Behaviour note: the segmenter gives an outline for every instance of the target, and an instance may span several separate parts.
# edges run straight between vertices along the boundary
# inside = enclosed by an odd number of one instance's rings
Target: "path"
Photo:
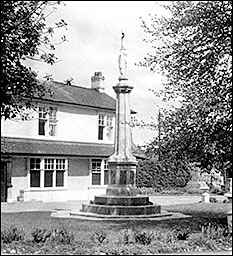
[[[90,201],[84,200],[86,201],[76,200],[78,201],[58,202],[44,202],[38,201],[24,202],[2,203],[1,204],[1,211],[2,213],[7,212],[19,212],[40,211],[52,211],[55,209],[76,209],[76,210],[81,208],[82,203],[88,202]],[[201,195],[199,196],[150,196],[150,201],[156,204],[158,204],[162,206],[165,205],[180,204],[184,204],[197,203],[201,201]]]

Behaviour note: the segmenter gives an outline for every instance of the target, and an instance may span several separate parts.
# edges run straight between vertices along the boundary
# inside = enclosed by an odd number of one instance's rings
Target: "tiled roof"
[[[60,102],[65,103],[78,105],[97,108],[106,109],[115,111],[116,107],[116,103],[115,99],[106,94],[107,93],[96,91],[98,90],[72,85],[68,85],[63,83],[52,81],[47,81],[45,85],[52,89],[53,94],[51,98],[48,94],[45,98],[46,99],[56,102]]]
[[[71,142],[61,141],[41,140],[33,139],[17,138],[3,137],[1,141],[1,149],[2,153],[6,154],[27,155],[37,155],[58,156],[62,156],[97,157],[108,157],[114,153],[114,149],[113,144],[86,143],[82,142]],[[134,157],[144,158],[143,155],[138,154],[137,149],[133,143],[132,150]]]
[[[54,155],[54,156],[58,155],[77,156],[87,156],[85,157],[93,156],[91,157],[98,156],[107,157],[113,154],[113,145],[105,144],[92,143],[72,142],[58,141],[44,140],[17,138],[4,137],[1,142],[5,142],[5,145],[3,146],[5,153],[11,154],[30,155],[46,155],[50,156]]]
[[[48,95],[47,95],[43,98],[51,101],[63,103],[77,105],[87,107],[91,107],[106,110],[111,110],[115,112],[116,108],[116,100],[110,96],[103,92],[100,92],[97,90],[74,85],[68,85],[60,82],[52,81],[46,81],[46,86],[51,89],[53,93],[52,96]],[[133,110],[131,110],[131,113],[133,114],[137,113]]]

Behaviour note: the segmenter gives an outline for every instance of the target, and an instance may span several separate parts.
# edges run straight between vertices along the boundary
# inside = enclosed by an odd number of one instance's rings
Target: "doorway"
[[[1,160],[1,202],[6,202],[7,200],[7,162],[2,162]]]

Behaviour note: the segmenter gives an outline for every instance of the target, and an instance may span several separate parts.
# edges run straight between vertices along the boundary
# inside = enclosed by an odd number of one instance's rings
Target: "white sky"
[[[48,74],[52,74],[54,80],[62,82],[71,77],[74,79],[72,84],[90,88],[91,84],[91,77],[97,71],[101,71],[105,77],[105,92],[115,98],[115,94],[112,87],[116,85],[119,76],[118,65],[118,58],[120,47],[121,30],[125,32],[126,48],[128,52],[128,61],[129,79],[130,83],[134,88],[131,94],[131,109],[137,111],[137,119],[150,122],[152,118],[156,118],[159,109],[155,105],[156,98],[149,89],[158,90],[161,86],[161,76],[141,67],[137,67],[135,64],[142,60],[150,48],[143,40],[146,36],[141,27],[141,22],[139,17],[147,18],[149,13],[154,14],[162,11],[154,1],[65,1],[65,7],[62,3],[57,9],[49,18],[53,22],[57,22],[61,19],[64,19],[68,25],[68,30],[62,29],[56,31],[55,34],[59,35],[65,34],[68,41],[56,46],[56,55],[60,61],[52,66],[38,62],[30,63],[30,66],[42,77]],[[148,129],[136,128],[132,129],[134,143],[141,145],[154,137],[157,133]]]

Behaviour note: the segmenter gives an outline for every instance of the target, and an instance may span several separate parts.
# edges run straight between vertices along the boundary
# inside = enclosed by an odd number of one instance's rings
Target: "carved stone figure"
[[[122,31],[121,40],[121,46],[120,53],[118,61],[119,67],[119,69],[121,76],[127,76],[128,72],[127,67],[127,54],[126,50],[124,46],[124,39],[125,35]]]

